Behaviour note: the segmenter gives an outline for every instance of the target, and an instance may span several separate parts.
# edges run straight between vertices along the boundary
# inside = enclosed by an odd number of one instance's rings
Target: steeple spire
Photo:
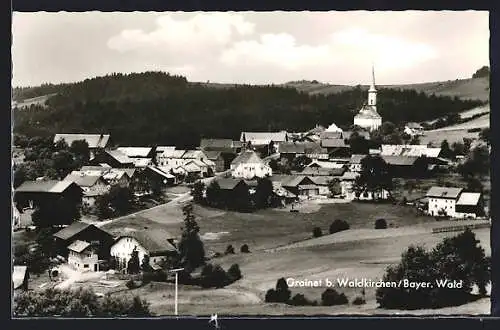
[[[375,87],[375,80],[374,65],[372,61],[372,80],[370,88],[370,90],[376,90]]]

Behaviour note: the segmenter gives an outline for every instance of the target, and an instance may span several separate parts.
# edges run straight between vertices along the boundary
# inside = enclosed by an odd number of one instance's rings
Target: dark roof
[[[243,181],[244,182],[242,179],[226,178],[222,178],[215,181],[221,189],[226,190],[233,190],[239,183]]]
[[[86,229],[91,226],[93,226],[93,225],[83,222],[77,221],[79,222],[75,222],[59,231],[52,236],[54,236],[63,240],[67,240]]]
[[[461,192],[462,192],[462,188],[447,187],[443,187],[433,186],[427,191],[426,197],[450,198],[457,199]]]
[[[78,189],[82,189],[70,181],[46,180],[41,180],[37,181],[25,181],[14,191],[19,192],[32,192],[55,193],[61,193],[68,189],[71,185],[78,187]]]
[[[346,170],[345,168],[316,168],[307,166],[301,173],[302,175],[321,176],[342,176]]]
[[[127,155],[120,151],[116,150],[107,150],[106,153],[116,160],[118,162],[121,164],[133,164],[133,160],[127,156]]]
[[[200,146],[201,149],[208,150],[231,149],[234,148],[233,142],[232,139],[201,139]]]
[[[320,137],[322,140],[327,139],[338,139],[343,138],[343,133],[339,131],[325,131],[320,134]]]
[[[222,153],[222,151],[204,151],[205,154],[209,160],[216,160]]]
[[[344,139],[342,138],[334,138],[330,139],[325,139],[321,140],[321,145],[322,147],[331,148],[337,148],[348,147],[348,145],[346,145]]]
[[[70,147],[73,141],[83,140],[86,141],[90,149],[91,148],[105,148],[109,142],[110,134],[56,134],[54,138],[54,143],[61,139],[65,141]]]
[[[282,182],[282,186],[285,187],[296,187],[300,185],[307,184],[314,184],[314,183],[309,177],[305,176],[291,176],[289,179],[284,182]]]
[[[162,252],[166,251],[173,252],[177,251],[176,247],[169,241],[175,238],[174,236],[167,232],[161,229],[146,229],[148,230],[131,231],[119,237],[117,241],[121,238],[126,237],[131,237],[137,240],[149,253]]]
[[[289,142],[281,142],[279,145],[279,152],[282,153],[288,153],[297,154],[297,153],[301,154],[305,153],[305,144],[301,143]]]
[[[384,161],[388,164],[390,165],[405,166],[412,166],[419,157],[396,156],[381,156]]]
[[[321,185],[325,186],[333,179],[335,179],[335,177],[329,176],[317,176],[309,178],[317,185]]]

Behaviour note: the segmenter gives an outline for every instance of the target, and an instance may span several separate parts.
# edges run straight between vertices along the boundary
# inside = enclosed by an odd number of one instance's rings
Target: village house
[[[330,190],[329,185],[332,180],[338,180],[338,186],[340,190],[340,180],[338,177],[326,176],[313,176],[308,178],[318,187],[318,194],[321,196],[328,196],[331,194]]]
[[[100,260],[108,260],[110,248],[114,241],[113,236],[107,232],[91,224],[77,221],[57,232],[53,235],[57,252],[66,258],[68,254],[68,247],[77,240],[81,241],[90,242],[96,249]]]
[[[423,126],[418,123],[414,122],[410,122],[405,125],[404,132],[405,133],[412,137],[416,136],[420,136],[424,135],[424,131]]]
[[[200,149],[205,152],[210,151],[219,151],[225,153],[231,153],[236,154],[241,152],[242,145],[242,141],[234,141],[231,139],[201,139],[200,144]]]
[[[342,176],[347,170],[347,169],[343,167],[336,168],[332,168],[310,167],[308,166],[304,168],[304,169],[301,173],[301,175],[314,177],[315,176],[330,176],[335,177]]]
[[[26,265],[16,265],[13,267],[12,278],[13,289],[15,293],[17,292],[28,291],[29,287],[29,273]]]
[[[456,204],[461,193],[462,193],[463,188],[448,187],[444,187],[432,186],[425,195],[428,201],[428,214],[432,216],[443,216],[456,217]]]
[[[214,171],[217,172],[222,172],[226,170],[225,161],[221,151],[206,151],[204,152],[207,157],[207,159],[211,161],[214,165]]]
[[[99,271],[99,266],[98,249],[89,242],[78,240],[76,240],[68,246],[68,256],[67,263],[71,266],[76,270],[81,272],[92,271]]]
[[[126,271],[127,265],[130,260],[134,250],[138,252],[139,264],[142,264],[145,256],[149,256],[149,264],[154,270],[163,269],[171,265],[178,256],[178,252],[175,241],[175,237],[169,233],[160,229],[144,229],[146,230],[132,231],[120,235],[110,249],[110,254],[117,262],[118,268],[122,271]]]
[[[168,165],[168,159],[171,159],[173,155],[176,148],[175,146],[157,146],[155,150],[155,155],[154,157],[156,165],[159,166],[163,167]]]
[[[475,218],[484,216],[485,214],[483,195],[478,192],[462,192],[459,197],[456,203],[455,208],[455,216],[458,218],[464,218],[462,219],[471,218]]]
[[[82,199],[83,190],[73,182],[69,181],[47,180],[39,180],[35,181],[24,181],[15,191],[14,200],[16,205],[20,210],[28,207],[33,208],[37,206],[40,206],[45,203],[53,202],[62,197],[70,201],[80,204]]]
[[[155,156],[156,152],[156,149],[152,147],[117,147],[119,148],[115,149],[124,154],[128,157],[133,159],[134,158],[142,158],[151,159]]]
[[[185,168],[189,168],[191,164],[195,165],[196,167],[200,169],[200,176],[202,177],[206,177],[213,176],[214,173],[215,163],[207,159],[203,161],[201,160],[196,159],[192,159],[188,161],[187,161],[185,165],[184,166]]]
[[[314,197],[319,195],[319,188],[316,184],[311,178],[303,176],[290,176],[281,183],[282,187],[288,190],[295,195],[300,199],[306,199]]]
[[[372,68],[372,81],[370,87],[368,91],[368,102],[362,106],[359,112],[354,118],[353,124],[356,126],[367,129],[371,131],[377,130],[382,124],[382,118],[377,111],[377,91],[375,87],[375,76],[373,66]]]
[[[123,188],[125,187],[129,187],[131,182],[131,177],[130,179],[129,175],[125,169],[114,169],[112,168],[102,174],[102,178],[111,186],[115,185]]]
[[[82,203],[90,207],[92,207],[95,203],[96,198],[105,194],[109,191],[110,187],[107,181],[100,175],[87,175],[83,172],[77,171],[73,171],[64,178],[64,181],[68,181],[76,183],[83,190]]]
[[[168,151],[168,156],[170,157],[165,157],[164,160],[164,165],[160,165],[163,166],[167,166],[173,168],[175,168],[179,166],[183,166],[186,162],[186,159],[182,156],[188,151],[184,150],[171,150],[173,151]]]
[[[260,151],[265,151],[266,154],[271,154],[279,152],[279,144],[290,140],[287,131],[281,131],[279,132],[242,132],[240,136],[240,140],[244,146],[244,147],[257,149]]]
[[[340,178],[339,176],[341,192],[340,195],[344,198],[351,201],[355,199],[356,198],[355,193],[353,188],[356,178],[360,175],[358,174],[360,173],[356,172],[346,171]]]
[[[252,179],[255,177],[264,177],[272,175],[272,169],[262,161],[262,160],[255,152],[251,151],[244,151],[232,161],[230,169],[231,169],[233,177],[247,179]]]
[[[350,159],[348,167],[350,172],[358,172],[358,173],[362,171],[362,166],[361,161],[368,155],[354,154],[353,154]]]
[[[344,139],[342,138],[329,138],[327,139],[322,139],[321,142],[321,147],[327,149],[330,158],[337,157],[348,157],[350,153],[350,145],[346,144]]]
[[[95,156],[90,162],[90,164],[95,166],[103,164],[107,164],[110,168],[134,168],[135,166],[133,160],[123,153],[117,150],[103,150],[105,151],[98,152]]]
[[[177,180],[175,176],[167,172],[165,172],[159,168],[155,166],[149,166],[140,174],[145,176],[148,181],[150,186],[159,185],[162,189],[168,186],[172,186],[177,184]]]
[[[110,147],[110,134],[55,134],[54,139],[54,144],[63,139],[69,147],[75,141],[83,141],[87,142],[90,154],[90,159],[94,158],[97,150],[102,149],[106,149]]]

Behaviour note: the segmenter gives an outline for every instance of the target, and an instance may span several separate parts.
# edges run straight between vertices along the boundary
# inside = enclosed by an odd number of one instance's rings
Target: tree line
[[[174,144],[180,147],[198,146],[200,138],[207,137],[220,138],[224,137],[238,139],[241,131],[271,131],[275,130],[306,131],[317,124],[328,125],[334,122],[345,129],[352,124],[353,117],[365,101],[366,93],[360,86],[340,93],[327,95],[310,95],[290,87],[241,85],[224,89],[212,88],[202,84],[190,83],[183,77],[160,72],[147,72],[138,74],[115,74],[86,80],[78,83],[62,85],[57,94],[48,100],[46,108],[35,105],[25,110],[14,112],[15,127],[14,131],[32,136],[36,135],[45,136],[59,132],[110,133],[117,144],[128,145]],[[380,89],[377,107],[384,120],[398,124],[409,121],[425,121],[470,109],[477,106],[483,102],[440,96],[429,95],[411,90]]]

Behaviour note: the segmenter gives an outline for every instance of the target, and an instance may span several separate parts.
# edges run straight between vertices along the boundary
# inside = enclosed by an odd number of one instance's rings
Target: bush
[[[242,253],[250,253],[249,248],[247,244],[245,244],[241,246],[240,251]]]
[[[316,238],[320,237],[322,236],[322,232],[321,228],[317,227],[314,227],[313,232],[313,237]]]
[[[204,288],[221,288],[235,281],[235,279],[228,274],[220,265],[215,265],[208,264],[202,269],[200,285]],[[233,275],[238,275],[239,267],[238,265],[233,265],[232,268]],[[241,271],[239,274],[241,279]]]
[[[269,289],[266,293],[265,298],[265,302],[269,303],[278,302],[277,295],[277,293],[275,289]]]
[[[293,298],[287,303],[294,306],[316,306],[318,302],[309,300],[302,294],[297,294],[293,296]]]
[[[131,279],[126,282],[126,287],[129,289],[133,289],[137,287],[137,285],[134,280]]]
[[[266,292],[265,301],[266,302],[288,303],[290,299],[291,295],[291,291],[289,289],[285,279],[281,278],[277,280],[277,281],[275,289],[270,289]]]
[[[332,234],[342,231],[347,230],[351,227],[349,225],[346,221],[337,219],[333,222],[332,223],[329,228],[329,233]]]
[[[235,254],[234,247],[232,245],[228,245],[225,252],[226,255],[231,254]]]
[[[361,296],[357,296],[352,302],[353,305],[361,305],[366,304],[366,300],[362,297]]]
[[[385,219],[377,219],[375,222],[375,229],[387,229],[387,223]]]
[[[339,293],[335,290],[331,288],[327,288],[322,294],[321,297],[322,305],[325,306],[330,306],[347,304],[348,300],[344,293]]]
[[[242,278],[241,270],[240,269],[238,264],[234,264],[228,269],[227,273],[229,277],[232,281],[233,282]]]

